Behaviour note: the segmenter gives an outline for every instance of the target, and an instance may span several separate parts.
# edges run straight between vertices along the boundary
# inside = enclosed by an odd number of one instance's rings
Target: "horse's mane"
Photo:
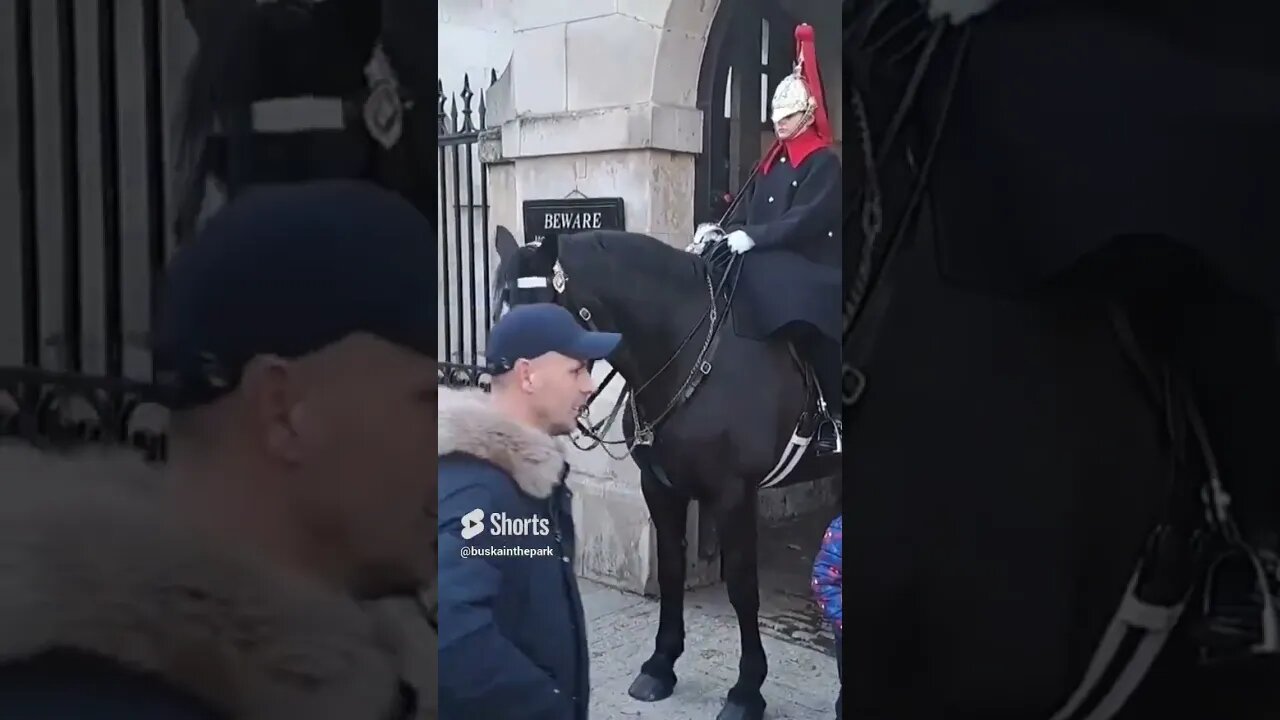
[[[568,264],[577,266],[582,262],[589,263],[611,281],[629,285],[642,278],[654,278],[666,283],[673,281],[702,280],[708,271],[707,263],[698,256],[673,247],[655,238],[639,233],[609,230],[582,232],[560,237],[559,256]]]

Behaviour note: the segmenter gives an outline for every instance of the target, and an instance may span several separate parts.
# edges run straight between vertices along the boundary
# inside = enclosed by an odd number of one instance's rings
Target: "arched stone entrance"
[[[767,119],[772,90],[792,69],[795,54],[794,29],[799,23],[809,23],[815,27],[825,94],[837,143],[841,134],[839,110],[841,89],[840,14],[830,4],[809,0],[752,0],[723,3],[707,30],[698,79],[697,106],[702,115],[703,150],[696,165],[694,210],[695,222],[717,221],[725,209],[724,195],[739,192],[762,152],[773,142],[772,128]]]
[[[681,248],[690,241],[695,224],[714,211],[709,205],[696,206],[695,187],[705,200],[728,173],[715,171],[717,149],[705,147],[709,135],[734,122],[735,114],[708,116],[727,94],[707,77],[718,77],[731,66],[748,67],[750,52],[761,58],[759,36],[750,51],[737,42],[740,28],[760,27],[760,18],[772,20],[767,86],[756,90],[755,114],[794,57],[793,22],[808,22],[817,28],[830,104],[839,105],[839,8],[828,0],[560,0],[513,4],[514,38],[511,62],[487,93],[489,126],[479,152],[488,169],[489,237],[502,225],[523,242],[525,235],[520,209],[524,201],[582,196],[624,198],[626,229],[647,234]],[[631,591],[656,593],[656,566],[651,525],[640,491],[638,471],[630,460],[615,461],[598,451],[574,456],[575,514],[579,532],[578,573]],[[693,512],[689,520],[690,584],[717,582],[720,576],[709,534],[699,531],[700,513]],[[760,124],[730,137],[738,146],[732,167],[750,167],[766,145]],[[806,486],[770,503],[776,515],[828,497],[831,493]],[[605,391],[597,401],[598,413],[607,412],[618,395]],[[748,83],[737,82],[733,98],[741,98]]]

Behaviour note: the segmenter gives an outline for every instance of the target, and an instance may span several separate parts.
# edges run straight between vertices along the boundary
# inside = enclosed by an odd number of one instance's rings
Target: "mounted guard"
[[[802,23],[795,30],[797,53],[793,72],[779,83],[772,97],[771,116],[777,138],[753,173],[754,185],[745,204],[745,218],[730,217],[724,228],[713,223],[699,226],[690,251],[699,252],[710,244],[723,240],[732,252],[742,256],[733,314],[735,330],[745,337],[761,340],[780,335],[790,340],[814,372],[819,390],[816,452],[820,455],[841,453],[842,235],[842,170],[839,158],[831,147],[833,137],[824,100],[814,41],[814,28]]]

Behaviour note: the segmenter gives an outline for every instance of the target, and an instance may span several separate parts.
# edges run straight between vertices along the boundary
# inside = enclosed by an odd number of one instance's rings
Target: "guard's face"
[[[436,568],[437,468],[437,388],[436,361],[377,338],[360,335],[346,339],[299,363],[299,392],[287,426],[298,472],[290,488],[300,520],[317,544],[313,551],[330,553],[358,592],[369,597],[415,590],[434,577]]]
[[[797,112],[786,116],[774,122],[776,135],[782,139],[789,139],[799,133],[804,128],[804,113]]]
[[[535,412],[547,432],[553,436],[569,434],[576,426],[576,421],[586,406],[595,386],[588,364],[557,353],[549,353],[535,359],[521,362],[519,379]]]

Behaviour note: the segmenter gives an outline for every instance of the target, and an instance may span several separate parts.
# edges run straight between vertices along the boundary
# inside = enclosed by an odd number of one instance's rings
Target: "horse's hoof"
[[[630,686],[628,693],[631,697],[644,702],[653,702],[665,699],[672,695],[675,682],[654,677],[644,673],[640,673]]]
[[[763,720],[764,716],[764,706],[763,701],[758,704],[747,705],[733,701],[729,701],[724,706],[718,715],[716,720]]]

